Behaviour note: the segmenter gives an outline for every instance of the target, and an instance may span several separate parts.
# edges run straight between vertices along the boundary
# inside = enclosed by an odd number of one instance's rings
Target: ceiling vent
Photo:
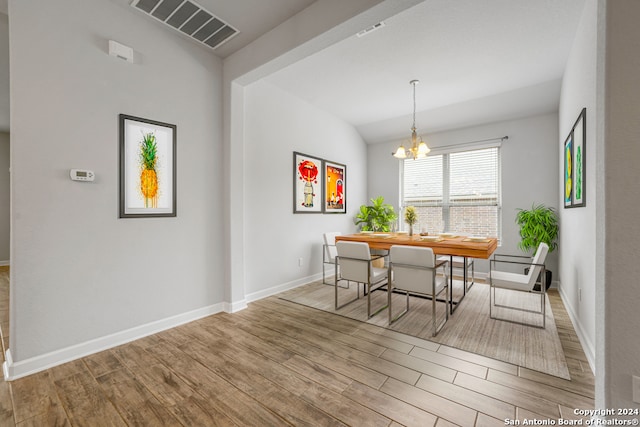
[[[385,26],[385,24],[382,20],[381,22],[375,24],[369,27],[368,27],[361,31],[357,33],[357,37],[362,37],[372,32]]]
[[[214,50],[240,32],[193,1],[187,0],[133,0],[131,6],[164,23],[175,30],[179,31],[193,40]]]

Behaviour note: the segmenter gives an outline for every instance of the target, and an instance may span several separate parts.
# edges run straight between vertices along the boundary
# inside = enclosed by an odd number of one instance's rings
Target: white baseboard
[[[580,341],[593,374],[595,375],[595,347],[585,332],[581,323],[579,322],[578,317],[574,308],[569,302],[569,298],[565,295],[561,286],[559,286],[558,289],[568,314]]]
[[[302,278],[253,293],[246,296],[246,301],[251,302],[255,301],[292,289],[314,281],[322,279],[322,273],[318,273],[313,275]]]
[[[247,308],[247,301],[248,300],[244,299],[243,300],[232,303],[225,302],[224,305],[224,311],[228,313],[234,313],[242,310],[246,308]]]
[[[0,266],[10,266],[10,261],[8,260],[0,260]]]
[[[82,343],[31,358],[14,362],[9,348],[5,354],[5,361],[3,365],[3,369],[5,380],[13,380],[45,370],[49,368],[127,343],[165,330],[221,312],[225,308],[223,302],[156,321]]]

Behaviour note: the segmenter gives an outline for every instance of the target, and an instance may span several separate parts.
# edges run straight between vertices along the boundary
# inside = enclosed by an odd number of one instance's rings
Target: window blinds
[[[449,154],[449,201],[451,205],[497,206],[499,202],[499,152],[498,147],[471,151],[453,153]]]

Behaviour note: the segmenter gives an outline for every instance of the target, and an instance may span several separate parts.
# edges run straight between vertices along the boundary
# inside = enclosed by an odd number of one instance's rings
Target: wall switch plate
[[[633,375],[632,378],[633,399],[634,403],[640,403],[640,376],[637,376]]]
[[[298,261],[298,265],[299,267],[303,266],[303,258],[299,258]]]

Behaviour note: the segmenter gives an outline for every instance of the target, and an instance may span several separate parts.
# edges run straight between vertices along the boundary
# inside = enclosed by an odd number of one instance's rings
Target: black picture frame
[[[563,192],[564,208],[586,207],[586,202],[587,179],[586,170],[586,159],[587,155],[586,148],[586,108],[583,108],[580,113],[564,143],[563,157],[564,159],[564,179]]]
[[[119,114],[119,218],[177,217],[177,175],[176,171],[177,161],[177,125],[162,122],[124,114]]]

